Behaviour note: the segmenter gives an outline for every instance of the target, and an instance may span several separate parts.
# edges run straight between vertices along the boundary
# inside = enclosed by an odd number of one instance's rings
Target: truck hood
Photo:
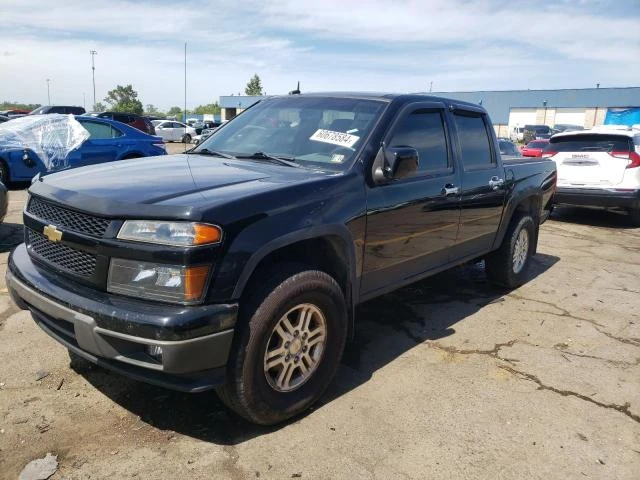
[[[295,168],[273,164],[267,161],[229,160],[223,158],[193,154],[176,155],[112,162],[107,164],[78,168],[42,177],[31,186],[30,192],[84,211],[115,217],[130,217],[132,204],[136,204],[135,215],[143,217],[180,217],[197,219],[202,208],[231,202],[237,199],[296,184],[311,182],[317,179],[326,178],[328,174],[303,168]]]

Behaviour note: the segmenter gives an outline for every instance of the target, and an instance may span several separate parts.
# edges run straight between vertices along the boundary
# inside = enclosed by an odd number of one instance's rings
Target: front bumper
[[[237,313],[237,304],[225,304],[196,306],[164,305],[112,295],[83,286],[37,267],[32,261],[23,243],[10,256],[6,277],[7,286],[14,301],[22,308],[30,310],[35,321],[46,333],[85,359],[134,379],[181,391],[203,391],[224,383],[225,366],[231,345]],[[162,357],[153,357],[147,353],[147,346],[161,347]]]
[[[554,203],[559,204],[565,204],[581,206],[610,207],[614,207],[635,209],[640,208],[640,190],[626,191],[621,191],[612,189],[584,188],[558,187],[554,197]]]

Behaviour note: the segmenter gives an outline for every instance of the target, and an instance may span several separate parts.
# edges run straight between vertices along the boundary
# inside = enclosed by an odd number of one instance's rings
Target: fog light
[[[162,347],[157,345],[148,345],[146,348],[146,353],[160,363],[162,363],[162,353],[163,355]]]

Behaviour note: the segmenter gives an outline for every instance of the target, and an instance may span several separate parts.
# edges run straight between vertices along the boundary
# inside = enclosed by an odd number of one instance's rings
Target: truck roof
[[[471,106],[485,110],[481,105],[473,103],[445,97],[435,96],[428,93],[404,93],[382,92],[357,92],[339,91],[337,92],[313,92],[296,94],[292,96],[312,96],[334,98],[346,98],[368,100],[377,100],[390,102],[394,100],[417,101],[429,101],[450,103],[454,103],[458,105],[464,105]],[[282,95],[283,98],[288,95]]]

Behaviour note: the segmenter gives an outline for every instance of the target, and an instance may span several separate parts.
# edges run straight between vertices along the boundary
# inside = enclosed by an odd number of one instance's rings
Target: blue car
[[[83,116],[74,117],[89,134],[88,138],[78,147],[67,153],[65,158],[59,159],[54,167],[47,168],[46,164],[33,149],[23,146],[19,146],[15,136],[8,132],[4,137],[0,131],[0,182],[4,183],[22,181],[29,181],[37,174],[47,174],[66,169],[120,160],[151,156],[166,155],[166,149],[161,138],[149,135],[120,122],[99,118]]]

